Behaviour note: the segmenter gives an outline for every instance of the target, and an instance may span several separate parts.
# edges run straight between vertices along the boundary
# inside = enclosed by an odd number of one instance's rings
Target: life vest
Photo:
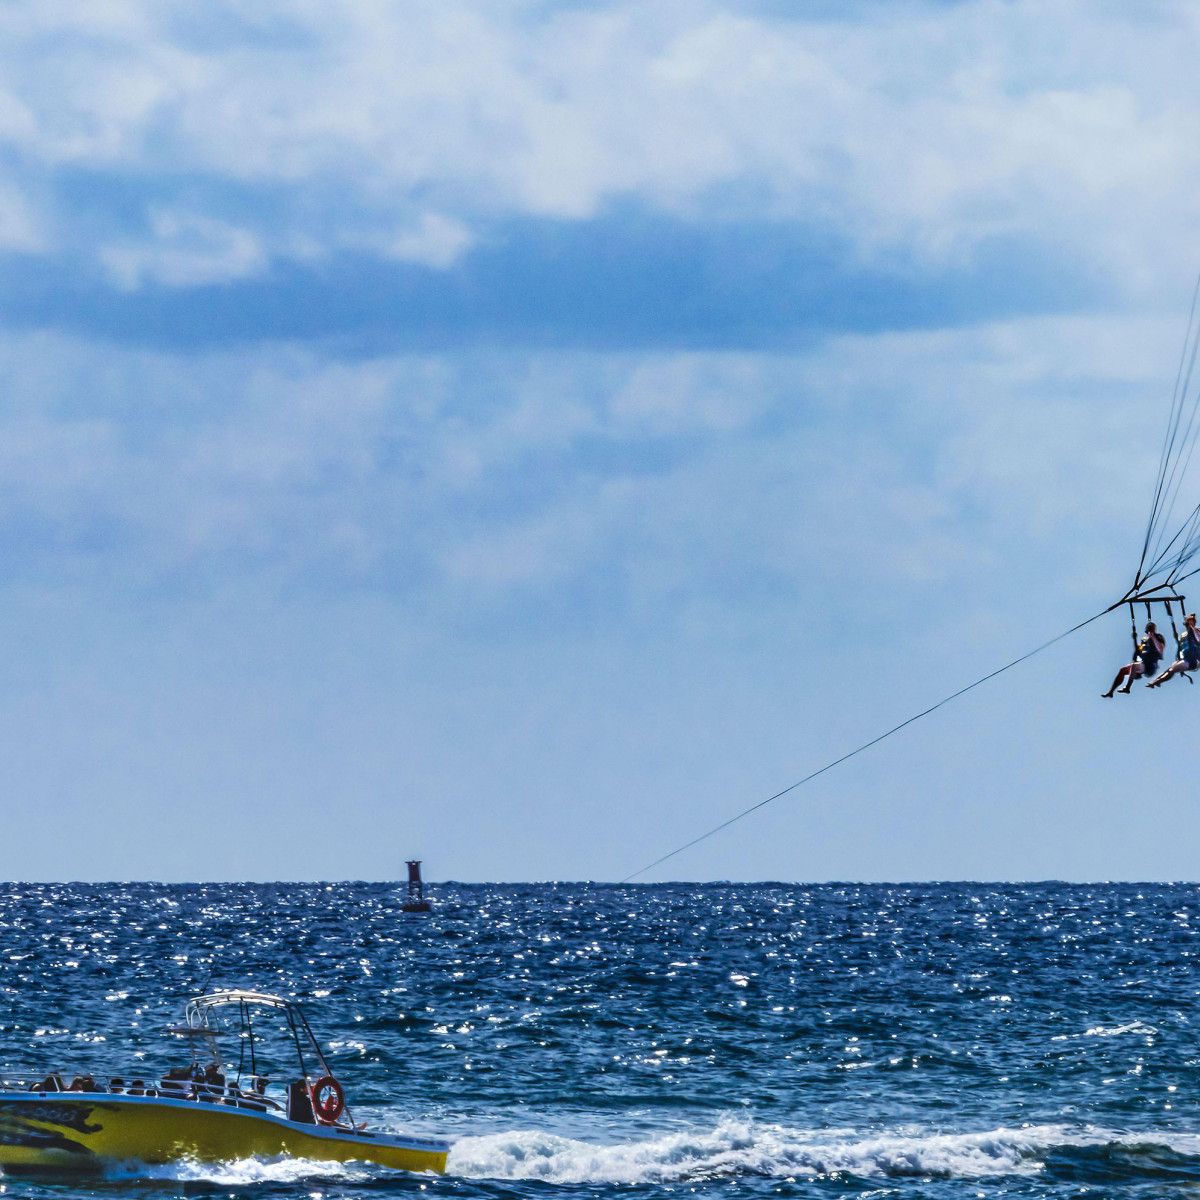
[[[1152,670],[1160,661],[1162,657],[1162,650],[1159,644],[1155,639],[1148,637],[1138,643],[1136,653],[1137,657],[1148,670]]]
[[[1200,642],[1186,630],[1178,637],[1178,658],[1186,663],[1188,670],[1195,670],[1200,669]]]

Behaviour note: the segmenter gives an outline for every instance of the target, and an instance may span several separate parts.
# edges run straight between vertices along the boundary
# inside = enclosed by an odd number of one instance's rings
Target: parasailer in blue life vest
[[[1129,694],[1134,679],[1146,676],[1153,676],[1159,665],[1164,654],[1166,642],[1164,636],[1157,631],[1156,624],[1151,621],[1146,624],[1144,638],[1137,643],[1134,660],[1120,668],[1109,690],[1102,694],[1102,698],[1112,698],[1116,690],[1120,690],[1124,694]],[[1125,684],[1122,688],[1120,685],[1124,679]]]
[[[1197,629],[1195,613],[1186,615],[1183,630],[1178,636],[1176,660],[1159,676],[1146,686],[1157,687],[1175,675],[1200,670],[1200,633]]]

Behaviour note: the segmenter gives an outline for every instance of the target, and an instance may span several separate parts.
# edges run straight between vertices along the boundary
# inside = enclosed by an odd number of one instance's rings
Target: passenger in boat
[[[1186,676],[1189,672],[1200,670],[1200,632],[1197,628],[1197,618],[1195,613],[1186,615],[1183,631],[1178,635],[1176,660],[1159,676],[1151,681],[1147,686],[1153,688],[1159,686],[1175,675],[1182,674]]]
[[[191,1067],[186,1068],[173,1068],[167,1071],[160,1080],[160,1085],[165,1094],[180,1097],[185,1097],[189,1095],[192,1087],[191,1078]]]
[[[1165,638],[1158,631],[1155,623],[1151,621],[1146,624],[1144,638],[1138,643],[1133,661],[1121,667],[1108,691],[1102,694],[1102,698],[1112,698],[1116,690],[1120,690],[1124,694],[1129,694],[1134,679],[1146,676],[1153,676],[1157,670],[1165,651]],[[1123,687],[1119,686],[1123,680],[1127,681]]]

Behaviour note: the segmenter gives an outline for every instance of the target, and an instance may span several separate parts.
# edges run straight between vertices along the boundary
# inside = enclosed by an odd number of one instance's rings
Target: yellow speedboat
[[[353,1120],[341,1084],[332,1073],[302,1011],[288,999],[262,993],[228,990],[197,997],[187,1004],[184,1024],[169,1031],[191,1042],[190,1064],[170,1070],[159,1079],[76,1076],[69,1082],[55,1074],[33,1083],[5,1084],[0,1092],[0,1168],[96,1169],[112,1162],[134,1160],[153,1164],[184,1160],[216,1162],[283,1156],[337,1162],[362,1161],[410,1171],[444,1172],[449,1146],[448,1141],[372,1132]],[[295,1052],[299,1068],[278,1098],[258,1064],[272,1033],[283,1038]],[[237,1011],[239,1048],[237,1068],[222,1066],[213,1014],[223,1009]],[[266,1029],[253,1018],[265,1008],[279,1018]]]

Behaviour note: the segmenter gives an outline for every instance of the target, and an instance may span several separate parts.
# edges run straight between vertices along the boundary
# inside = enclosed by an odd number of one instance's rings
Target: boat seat
[[[293,1082],[288,1086],[288,1094],[287,1119],[297,1122],[309,1124],[316,1124],[309,1088],[306,1080],[301,1079]]]

